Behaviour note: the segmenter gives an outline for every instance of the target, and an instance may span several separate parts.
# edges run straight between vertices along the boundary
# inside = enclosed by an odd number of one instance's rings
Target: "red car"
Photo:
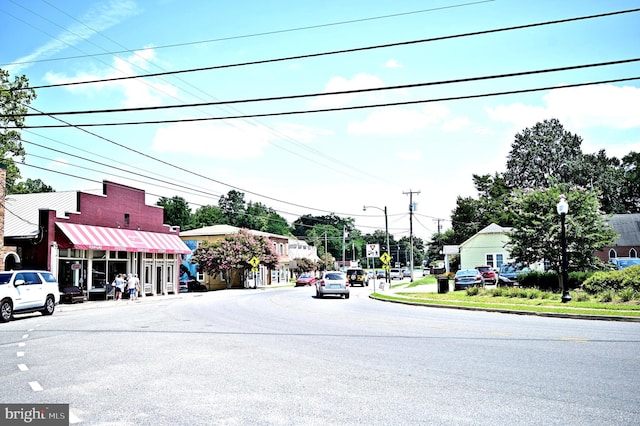
[[[304,273],[300,275],[296,281],[296,286],[304,286],[302,285],[308,286],[315,285],[316,281],[316,279],[314,275],[310,273]]]
[[[496,284],[497,280],[497,277],[495,272],[490,266],[486,265],[480,265],[482,266],[477,266],[475,269],[479,271],[481,274],[486,284],[487,283],[492,284]]]

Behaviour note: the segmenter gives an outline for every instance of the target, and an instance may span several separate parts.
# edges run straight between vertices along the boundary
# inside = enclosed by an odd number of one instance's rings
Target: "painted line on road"
[[[17,365],[19,370],[22,371],[27,371],[30,369],[25,365],[27,364],[19,364]]]
[[[26,343],[22,342],[20,342],[19,344],[18,342],[18,347],[22,347],[26,346]]]
[[[25,353],[21,351],[18,351],[16,354],[17,357],[24,357]]]
[[[553,339],[559,341],[576,342],[583,343],[589,342],[589,339],[581,338],[574,338],[567,337],[563,337],[559,338]]]
[[[35,393],[36,392],[43,391],[43,387],[36,381],[32,381],[34,382],[29,382],[29,385]]]
[[[29,334],[24,334],[22,337],[22,339],[27,339],[29,336]]]

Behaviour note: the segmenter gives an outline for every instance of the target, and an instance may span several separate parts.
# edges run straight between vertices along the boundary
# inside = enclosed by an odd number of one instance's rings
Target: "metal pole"
[[[563,292],[561,300],[564,304],[572,300],[569,290],[568,281],[568,267],[567,244],[566,238],[565,223],[566,213],[561,213],[561,229],[562,251],[562,282]]]
[[[386,245],[387,253],[390,254],[389,236],[388,223],[387,207],[386,206],[384,207],[385,221],[386,242]],[[390,283],[390,274],[388,268],[386,271],[386,281],[389,285]]]

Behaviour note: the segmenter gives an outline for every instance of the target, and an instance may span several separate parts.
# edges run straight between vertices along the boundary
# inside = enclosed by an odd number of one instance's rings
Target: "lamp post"
[[[386,248],[388,253],[390,254],[389,236],[388,225],[387,207],[385,205],[384,209],[374,206],[363,206],[363,211],[366,211],[367,208],[374,208],[383,211],[385,216],[385,222],[386,244]],[[387,270],[385,276],[386,274],[386,282],[390,284],[390,280],[389,271]]]
[[[561,234],[562,256],[562,288],[563,292],[561,300],[564,304],[572,300],[568,286],[568,269],[567,244],[565,226],[565,221],[569,208],[569,206],[564,195],[559,196],[559,201],[556,206],[557,212],[560,216],[561,220]]]

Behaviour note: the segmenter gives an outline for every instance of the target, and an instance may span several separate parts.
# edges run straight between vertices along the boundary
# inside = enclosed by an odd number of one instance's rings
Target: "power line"
[[[548,21],[501,28],[486,30],[450,35],[414,40],[354,48],[307,54],[230,64],[221,65],[155,73],[150,73],[137,76],[127,76],[71,82],[30,87],[33,89],[40,89],[67,86],[118,81],[142,78],[158,77],[162,76],[205,71],[278,62],[357,52],[432,42],[467,37],[531,28],[605,17],[636,12],[640,11],[640,8],[598,14]],[[16,90],[25,90],[23,89],[13,89]]]
[[[581,69],[624,64],[640,61],[640,57],[620,60],[543,69],[481,76],[437,81],[407,84],[383,87],[326,92],[268,97],[212,102],[194,103],[188,104],[109,109],[93,110],[67,111],[45,112],[21,114],[0,114],[0,117],[10,118],[19,116],[30,117],[56,115],[69,115],[132,112],[210,106],[229,104],[248,103],[287,100],[314,97],[329,96],[384,91],[415,88],[439,85],[453,84],[515,77],[549,73]]]
[[[178,43],[153,47],[154,50],[187,46],[248,38],[314,29],[378,20],[423,13],[456,8],[491,2],[496,0],[482,0],[478,1],[414,11],[371,17],[321,24],[277,30],[234,36],[223,37],[215,39]],[[133,53],[147,48],[127,49],[110,52],[46,59],[15,62],[8,64],[0,64],[0,66],[30,64],[34,63],[58,61],[62,60],[77,59],[100,56],[111,55],[115,55],[125,53]],[[70,17],[76,20],[71,16],[47,1],[43,0],[43,2]]]
[[[62,125],[32,125],[20,127],[16,126],[7,126],[6,129],[17,129],[22,128],[27,129],[42,128],[97,127],[131,125],[163,124],[172,123],[213,121],[262,117],[282,116],[317,113],[356,110],[428,103],[454,101],[527,93],[557,89],[564,89],[602,84],[606,84],[637,80],[640,79],[640,75],[634,77],[630,77],[571,84],[559,86],[548,86],[535,88],[493,92],[471,95],[456,96],[408,101],[382,103],[321,109],[287,111],[229,116],[154,120],[121,122],[105,123],[89,123],[73,124],[69,123]]]

